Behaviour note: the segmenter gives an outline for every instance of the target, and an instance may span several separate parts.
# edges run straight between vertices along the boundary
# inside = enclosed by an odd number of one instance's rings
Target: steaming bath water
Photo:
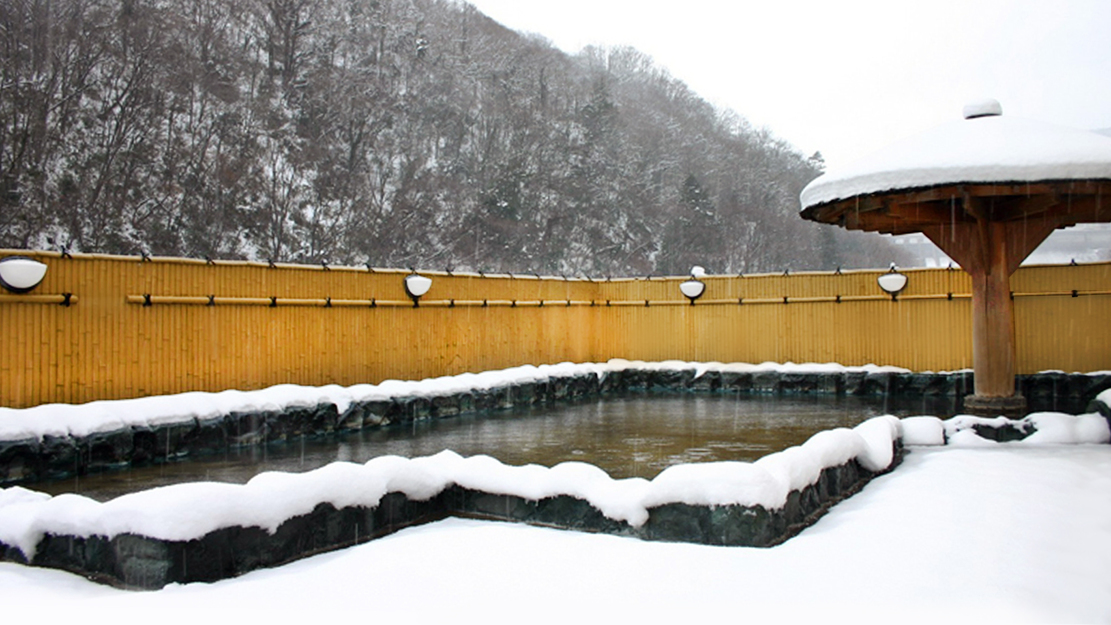
[[[102,501],[130,492],[186,481],[244,482],[263,471],[307,471],[335,461],[363,462],[381,455],[428,456],[448,448],[464,456],[487,454],[509,465],[534,463],[549,466],[570,460],[596,464],[615,478],[653,477],[672,464],[732,460],[750,461],[800,443],[819,431],[839,427],[852,427],[878,414],[951,414],[954,408],[952,398],[917,399],[896,403],[892,399],[825,396],[634,395],[575,403],[424,421],[357,432],[324,440],[297,439],[284,444],[233,450],[219,456],[200,456],[181,461],[30,485],[34,488],[53,494],[76,492]]]

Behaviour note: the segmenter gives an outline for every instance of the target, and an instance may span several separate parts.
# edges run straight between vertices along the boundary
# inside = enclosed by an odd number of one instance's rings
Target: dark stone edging
[[[272,535],[262,528],[233,526],[219,529],[193,540],[165,540],[125,533],[109,538],[101,536],[44,535],[29,563],[20,549],[0,542],[0,560],[70,571],[98,582],[130,589],[157,589],[172,583],[211,582],[235,577],[257,569],[277,566],[315,554],[363,543],[408,527],[453,517],[508,521],[563,529],[627,536],[650,540],[725,546],[767,547],[779,544],[815,522],[836,503],[856,493],[878,474],[853,461],[822,470],[815,484],[789,492],[786,504],[781,509],[734,505],[706,506],[672,503],[650,508],[648,521],[638,527],[608,518],[587,501],[566,494],[533,501],[515,495],[491,494],[453,485],[426,501],[416,501],[397,491],[386,494],[375,507],[336,507],[326,503],[319,504],[309,513],[285,520]],[[885,472],[892,470],[902,459],[902,448],[896,443],[895,459]]]
[[[828,394],[833,395],[961,398],[973,391],[972,372],[938,373],[915,373],[854,371],[822,372],[737,371],[710,369],[697,376],[694,368],[631,367],[608,371],[602,378],[593,373],[549,377],[539,380],[441,395],[414,395],[353,402],[342,414],[334,403],[289,406],[277,411],[241,412],[150,427],[125,427],[81,437],[57,436],[0,441],[0,486],[31,483],[155,463],[170,462],[188,456],[217,454],[241,447],[283,444],[303,438],[320,438],[394,424],[631,393],[667,393],[684,392],[762,395]],[[1093,399],[1098,392],[1111,387],[1111,374],[1044,373],[1018,377],[1018,388],[1029,399],[1047,405],[1086,406],[1111,418],[1111,410]]]
[[[999,424],[978,423],[971,426],[972,430],[981,438],[1001,443],[1021,441],[1034,434],[1038,430],[1032,422],[1007,420],[1007,422]]]

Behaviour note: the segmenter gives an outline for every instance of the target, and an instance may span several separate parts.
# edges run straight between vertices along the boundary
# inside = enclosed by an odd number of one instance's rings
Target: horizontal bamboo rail
[[[385,300],[371,299],[355,300],[326,298],[322,299],[304,299],[255,297],[181,296],[144,294],[126,296],[127,303],[145,306],[164,305],[227,306],[265,306],[269,307],[288,306],[347,307],[373,308],[378,307],[525,307],[554,307],[593,306],[598,304],[594,301],[558,300],[422,300],[417,305],[411,300]],[[688,302],[661,302],[660,304],[675,304]]]
[[[901,300],[905,301],[971,299],[971,293],[948,293],[944,294],[925,294],[893,297],[885,295],[849,296],[793,297],[754,299],[729,299],[697,300],[693,303],[688,300],[607,300],[603,301],[545,300],[437,300],[421,301],[419,306],[432,307],[473,307],[616,306],[669,306],[690,305],[707,306],[818,303],[841,303],[871,301]],[[145,305],[196,305],[211,306],[242,305],[271,306],[366,307],[404,307],[415,306],[412,301],[366,299],[360,300],[330,299],[246,298],[207,296],[127,295],[127,303]],[[1057,291],[1030,293],[1012,293],[1012,298],[1031,297],[1076,297],[1098,295],[1111,295],[1111,291]],[[41,296],[13,296],[0,298],[0,302],[65,304],[64,296],[45,295]],[[72,304],[78,299],[72,296]]]
[[[883,271],[808,272],[704,277],[705,294],[692,304],[677,289],[685,277],[591,278],[428,271],[419,273],[434,280],[429,293],[414,303],[402,285],[412,270],[196,259],[177,259],[1,250],[0,255],[27,255],[49,265],[44,282],[28,295],[0,294],[0,405],[21,407],[51,402],[79,402],[199,390],[250,389],[285,383],[313,385],[374,383],[386,379],[415,379],[528,364],[598,361],[614,358],[738,362],[840,362],[847,365],[874,363],[937,371],[971,367],[970,282],[964,272],[947,269],[907,270],[908,287],[894,298],[878,289],[876,279]],[[1088,371],[1111,369],[1111,329],[1106,328],[1103,297],[1111,296],[1111,263],[1021,268],[1012,279],[1020,373],[1052,369]]]
[[[1012,298],[1023,297],[1074,297],[1100,295],[1111,295],[1111,291],[1107,290],[1092,290],[1086,291],[1075,290],[1071,291],[1034,292],[1029,293],[1017,292],[1012,292]]]
[[[6,295],[0,296],[0,304],[45,304],[67,306],[78,304],[79,298],[69,293],[50,295],[45,294],[35,295]]]

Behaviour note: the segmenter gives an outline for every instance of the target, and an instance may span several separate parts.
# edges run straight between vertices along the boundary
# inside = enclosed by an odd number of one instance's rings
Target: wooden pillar
[[[986,236],[986,262],[969,270],[973,284],[972,302],[973,312],[973,363],[975,374],[975,395],[984,398],[1003,398],[1015,395],[1015,331],[1014,308],[1009,282],[1007,238],[1004,234],[1007,224],[996,222],[982,225],[991,231]]]
[[[923,232],[962,267],[972,278],[974,394],[965,398],[964,408],[967,413],[991,416],[1002,414],[1010,416],[1025,414],[1026,400],[1015,390],[1016,352],[1014,306],[1008,279],[1023,261],[1057,226],[1056,222],[1046,217],[1023,221],[991,221],[975,199],[965,196],[964,209],[967,214],[976,217],[976,221],[945,224],[924,228]]]

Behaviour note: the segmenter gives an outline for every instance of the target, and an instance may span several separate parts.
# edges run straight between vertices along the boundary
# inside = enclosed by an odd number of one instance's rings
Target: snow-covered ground
[[[401,532],[367,544],[222,582],[171,587],[148,593],[118,591],[57,571],[0,563],[0,599],[9,617],[42,616],[85,623],[114,622],[140,614],[162,622],[199,622],[248,616],[255,622],[354,618],[376,622],[396,616],[407,622],[671,622],[693,618],[834,621],[1111,622],[1111,457],[1111,445],[1000,445],[973,448],[953,447],[914,448],[897,471],[877,479],[792,540],[771,549],[727,548],[661,543],[508,524],[453,519]]]

